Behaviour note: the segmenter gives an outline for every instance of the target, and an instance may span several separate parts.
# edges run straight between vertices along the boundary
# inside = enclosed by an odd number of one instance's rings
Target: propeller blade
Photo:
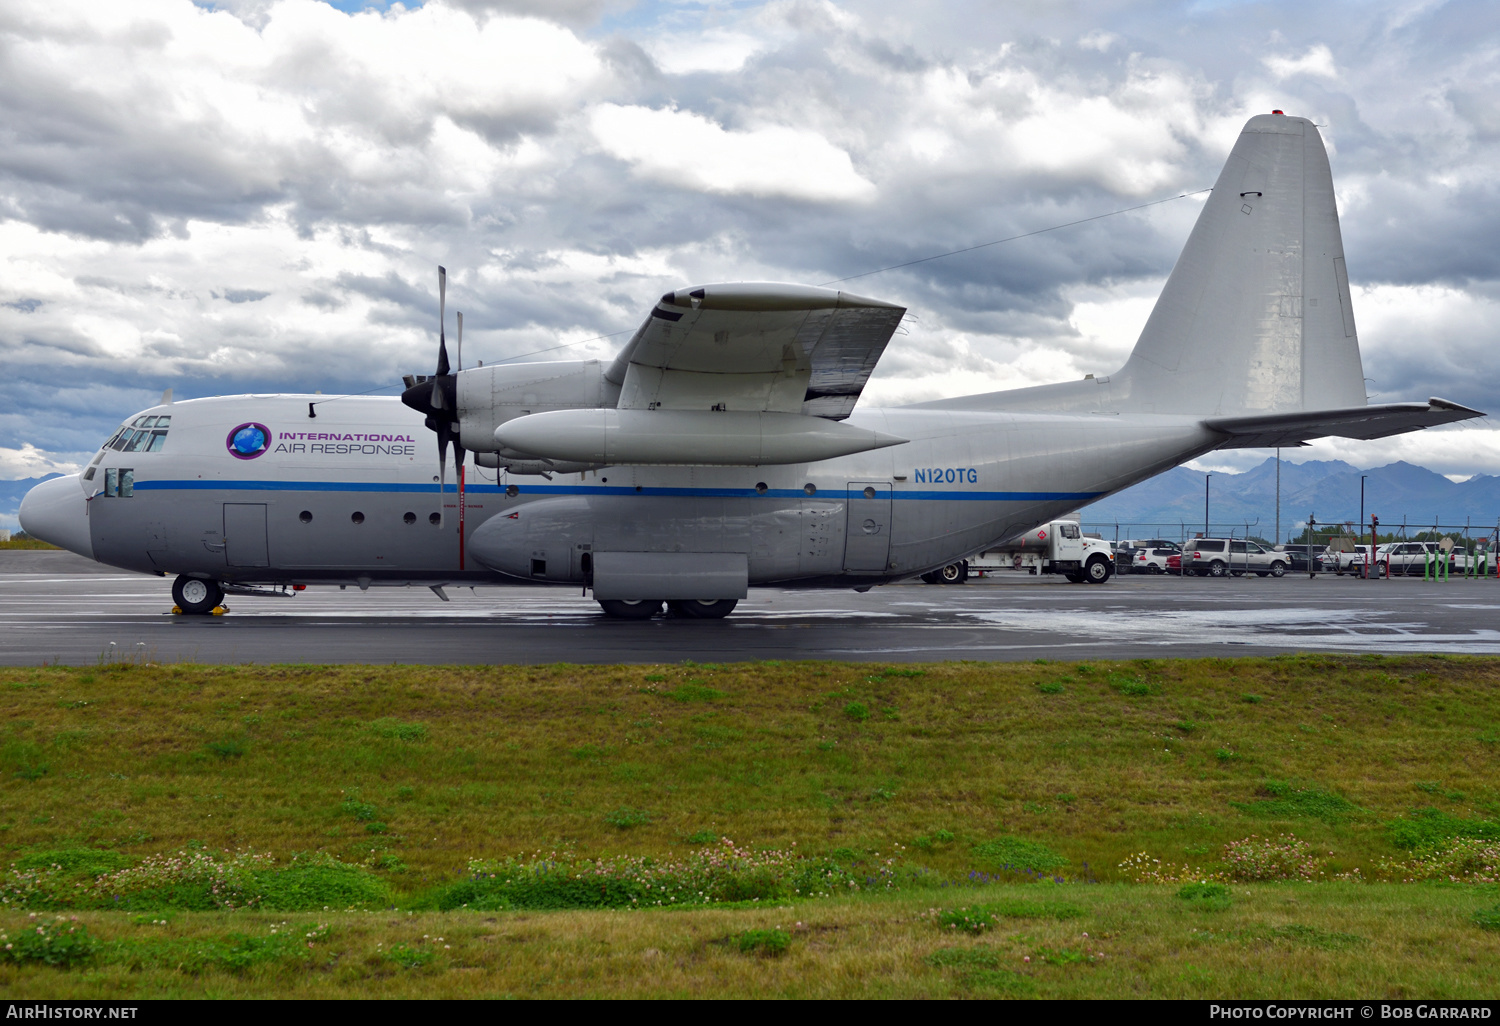
[[[456,362],[458,371],[462,372],[462,349],[463,317],[462,312],[456,312],[457,329],[456,334]]]
[[[436,376],[442,377],[450,374],[450,365],[446,348],[445,333],[446,269],[439,265],[440,313],[440,345]],[[438,392],[434,391],[435,402],[440,404],[441,400],[436,397]]]
[[[440,474],[440,491],[439,526],[442,526],[444,519],[444,501],[446,489],[446,471],[447,451],[450,439],[451,430],[447,421],[440,421],[436,429],[438,443]]]

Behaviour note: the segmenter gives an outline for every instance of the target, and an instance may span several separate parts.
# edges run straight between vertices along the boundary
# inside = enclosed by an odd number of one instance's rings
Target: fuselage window
[[[106,468],[105,474],[104,496],[109,497],[133,497],[134,473],[133,468]]]

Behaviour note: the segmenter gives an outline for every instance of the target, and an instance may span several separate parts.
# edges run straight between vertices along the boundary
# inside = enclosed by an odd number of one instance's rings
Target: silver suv
[[[1183,548],[1183,568],[1185,573],[1201,576],[1223,577],[1228,575],[1241,576],[1248,572],[1261,577],[1271,576],[1280,578],[1285,575],[1289,564],[1285,554],[1267,550],[1257,543],[1241,540],[1200,538],[1188,542]]]

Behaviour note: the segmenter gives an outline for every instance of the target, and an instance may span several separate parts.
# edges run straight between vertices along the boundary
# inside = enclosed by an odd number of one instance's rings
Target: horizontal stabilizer
[[[495,441],[506,450],[544,459],[607,465],[706,465],[739,466],[809,463],[898,444],[906,439],[821,418],[792,413],[730,411],[601,409],[549,411],[512,420],[495,429]]]
[[[1363,406],[1341,409],[1207,419],[1204,425],[1231,437],[1218,448],[1263,448],[1300,446],[1311,440],[1331,436],[1358,439],[1374,439],[1483,416],[1481,412],[1438,398],[1432,398],[1426,403],[1418,402]]]

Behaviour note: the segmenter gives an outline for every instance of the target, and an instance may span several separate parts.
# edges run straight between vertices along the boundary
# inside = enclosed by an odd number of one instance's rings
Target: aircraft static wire
[[[888,266],[821,283],[821,288],[888,271],[965,253],[1058,230],[1064,228],[1126,213],[1212,191],[1211,187],[1156,200],[1130,207],[1099,214],[1009,237]]]

